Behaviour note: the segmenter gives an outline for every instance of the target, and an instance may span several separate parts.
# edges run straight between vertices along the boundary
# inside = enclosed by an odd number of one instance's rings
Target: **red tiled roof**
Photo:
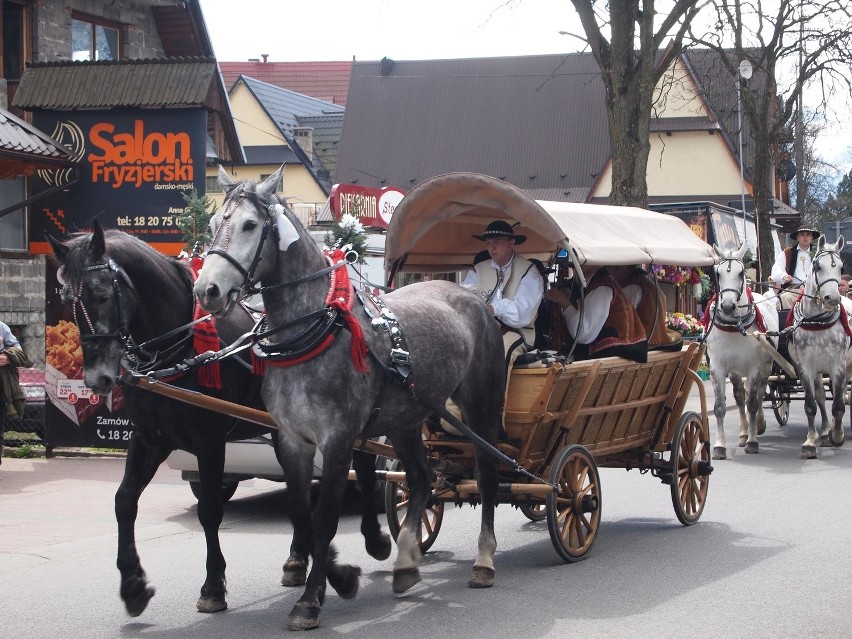
[[[230,90],[241,74],[283,88],[345,107],[353,61],[306,62],[267,62],[257,61],[235,62],[220,62],[219,63],[226,89]]]

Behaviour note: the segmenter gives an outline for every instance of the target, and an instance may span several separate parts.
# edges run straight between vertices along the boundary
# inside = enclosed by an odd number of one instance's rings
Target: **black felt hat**
[[[517,245],[524,243],[527,239],[525,235],[516,235],[513,231],[513,226],[502,220],[497,220],[490,223],[482,235],[474,235],[473,237],[479,240],[484,241],[488,239],[501,238],[501,237],[513,239]]]
[[[798,233],[803,232],[811,232],[813,235],[813,239],[816,240],[821,234],[821,232],[808,226],[800,226],[796,231],[792,232],[789,236],[791,240],[797,240]]]

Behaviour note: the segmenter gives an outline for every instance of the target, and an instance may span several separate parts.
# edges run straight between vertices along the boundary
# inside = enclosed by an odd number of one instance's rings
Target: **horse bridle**
[[[227,261],[243,275],[243,283],[227,292],[226,298],[236,291],[242,297],[260,292],[255,286],[255,277],[256,271],[262,259],[262,252],[271,228],[277,243],[278,237],[278,229],[273,220],[273,208],[276,204],[263,202],[253,193],[246,191],[244,186],[240,185],[236,193],[230,194],[223,206],[222,211],[223,222],[216,231],[210,245],[214,247],[208,250],[207,255],[218,255]],[[227,252],[230,240],[231,226],[231,218],[241,201],[248,196],[257,210],[264,212],[265,218],[261,231],[261,236],[251,263],[248,269],[244,268],[236,259]],[[221,248],[215,247],[224,230],[224,237]]]
[[[812,261],[812,270],[818,294],[823,285],[833,282],[839,284],[840,283],[838,278],[830,278],[820,282],[818,275],[818,269],[816,268],[818,260],[823,256],[827,254],[831,256],[831,267],[836,269],[835,252],[833,251],[827,251],[823,250],[816,253]]]
[[[740,274],[741,284],[739,288],[729,288],[719,289],[717,296],[717,301],[714,306],[713,319],[713,324],[725,329],[736,328],[741,332],[754,321],[756,315],[753,302],[750,298],[745,306],[746,310],[745,315],[736,315],[736,321],[731,321],[724,318],[720,318],[721,295],[726,292],[730,292],[736,294],[737,309],[743,308],[740,302],[743,293],[746,289],[745,272],[745,265],[742,259],[734,257],[726,257],[720,259],[720,263],[714,271],[718,288],[719,284],[718,270],[721,266],[721,262],[727,262],[727,273],[731,272],[733,262],[739,262],[742,267]]]
[[[107,340],[117,340],[122,346],[123,358],[127,364],[125,368],[131,368],[136,372],[140,372],[142,365],[139,355],[144,355],[148,361],[144,367],[146,371],[169,365],[183,356],[183,347],[193,336],[192,326],[209,318],[209,315],[174,329],[138,345],[134,341],[129,328],[131,318],[128,317],[120,280],[123,277],[132,291],[133,287],[130,280],[113,259],[105,256],[105,262],[84,267],[84,272],[91,272],[108,269],[111,275],[119,319],[117,331],[106,333],[97,332],[84,303],[82,293],[85,282],[82,277],[72,300],[72,312],[74,321],[78,328],[82,326],[78,319],[77,310],[78,305],[85,321],[85,325],[90,332],[86,334],[80,331],[80,342]],[[188,333],[173,345],[165,349],[165,356],[160,358],[160,352],[150,353],[145,349],[185,331]]]
[[[84,342],[108,339],[118,340],[126,350],[133,342],[129,329],[129,319],[126,315],[119,278],[120,268],[111,258],[107,258],[106,262],[85,267],[83,272],[91,272],[105,269],[109,269],[113,282],[113,289],[115,293],[118,308],[119,322],[117,331],[107,333],[98,333],[95,328],[83,301],[83,289],[85,281],[81,278],[76,291],[72,299],[72,310],[74,322],[79,327],[84,326],[78,321],[77,308],[79,306],[90,333],[86,334],[80,333],[80,340]]]

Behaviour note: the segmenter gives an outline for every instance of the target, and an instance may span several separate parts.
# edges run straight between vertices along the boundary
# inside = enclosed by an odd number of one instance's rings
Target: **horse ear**
[[[99,221],[95,220],[93,223],[93,232],[89,244],[89,252],[94,259],[98,259],[104,255],[105,251],[105,243],[104,230]]]
[[[825,244],[825,236],[821,234],[817,240],[817,249],[818,251],[822,250]]]
[[[843,251],[842,250],[845,245],[845,241],[844,237],[841,235],[837,238],[836,247],[837,252]]]
[[[717,257],[721,258],[722,256],[722,252],[721,250],[715,242],[712,247],[714,252]]]
[[[69,248],[63,243],[48,233],[45,233],[54,255],[61,264],[65,264],[69,250]]]
[[[224,191],[228,193],[234,188],[235,184],[230,178],[227,172],[220,163],[218,167],[218,183],[222,186]]]
[[[260,199],[265,202],[271,202],[283,175],[284,165],[282,165],[276,172],[266,178],[257,188],[257,194]]]
[[[742,260],[744,257],[749,248],[747,244],[746,243],[742,243],[741,245],[734,255],[735,258]]]

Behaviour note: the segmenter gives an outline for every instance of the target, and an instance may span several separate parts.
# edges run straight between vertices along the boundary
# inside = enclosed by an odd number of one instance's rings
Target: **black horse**
[[[194,315],[193,276],[186,263],[164,256],[136,238],[116,230],[106,231],[95,221],[92,234],[81,234],[64,243],[49,237],[54,254],[63,266],[65,284],[62,294],[64,303],[72,305],[81,331],[85,384],[98,394],[108,394],[120,381],[120,368],[163,368],[195,355],[193,329],[181,330],[144,350],[137,347],[191,323]],[[132,385],[123,386],[124,403],[135,428],[128,447],[124,476],[114,498],[119,533],[117,563],[121,576],[120,594],[131,617],[141,615],[155,591],[148,583],[136,549],[134,527],[140,496],[160,465],[175,448],[197,455],[200,479],[199,520],[204,530],[207,546],[207,575],[196,607],[203,612],[215,612],[226,608],[226,563],[220,547],[218,529],[223,518],[222,485],[226,442],[266,433],[262,427],[155,394]],[[250,362],[232,356],[220,362],[218,390],[202,384],[194,371],[169,383],[255,408],[263,408],[259,393],[260,378],[252,375]],[[388,558],[391,547],[389,536],[380,530],[374,499],[363,498],[363,528],[369,553],[378,559]],[[243,308],[226,319],[215,321],[220,341],[228,344],[250,330],[255,322]],[[373,455],[357,456],[360,483],[364,495],[371,495],[375,479]]]

